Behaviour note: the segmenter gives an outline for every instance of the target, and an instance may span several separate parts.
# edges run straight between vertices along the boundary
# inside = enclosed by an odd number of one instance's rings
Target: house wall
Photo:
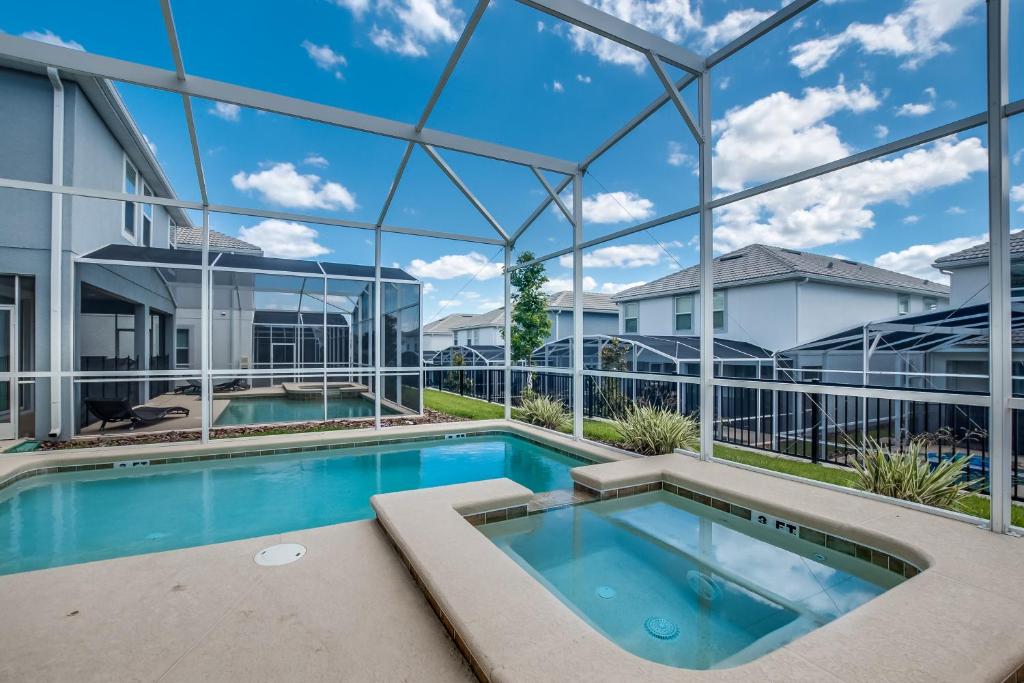
[[[619,316],[617,312],[606,312],[585,311],[583,317],[584,335],[603,334],[612,335],[618,333]],[[548,315],[551,322],[551,331],[546,339],[545,343],[572,336],[573,332],[573,323],[574,313],[570,311],[549,311]]]
[[[989,287],[989,270],[987,264],[973,266],[951,270],[950,283],[951,290],[950,301],[951,306],[972,305],[984,303],[990,300]]]
[[[807,282],[799,285],[799,327],[794,345],[810,342],[820,338],[868,322],[898,316],[898,294],[893,291],[868,288],[843,286],[816,282]],[[910,299],[910,315],[925,312],[924,295],[911,294]],[[946,299],[939,297],[940,305],[944,305]]]
[[[454,335],[450,332],[446,333],[434,334],[423,333],[423,348],[425,352],[434,352],[442,350],[454,344]]]
[[[475,328],[463,328],[455,331],[456,336],[455,343],[461,345],[494,345],[499,346],[504,345],[504,340],[501,334],[503,328],[492,326],[484,326]],[[473,341],[473,330],[476,330],[478,335],[477,340]]]

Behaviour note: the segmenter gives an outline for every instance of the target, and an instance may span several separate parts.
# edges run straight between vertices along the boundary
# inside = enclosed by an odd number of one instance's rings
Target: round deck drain
[[[819,562],[824,562],[826,559],[823,553],[814,553],[813,558]]]
[[[304,556],[306,552],[306,548],[302,545],[298,544],[278,544],[264,549],[255,554],[254,559],[255,563],[261,566],[279,566],[288,564],[296,561]]]
[[[644,624],[645,628],[650,635],[661,640],[668,640],[676,637],[680,633],[679,628],[672,620],[662,617],[649,617]]]
[[[689,570],[686,576],[689,587],[701,598],[708,601],[713,601],[721,596],[721,589],[715,580],[703,574],[696,570]]]
[[[598,597],[604,599],[609,600],[615,598],[618,592],[613,588],[609,586],[602,585],[597,588],[595,592]]]

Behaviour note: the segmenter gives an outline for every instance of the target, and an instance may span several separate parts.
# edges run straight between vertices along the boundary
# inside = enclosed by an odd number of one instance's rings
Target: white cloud
[[[1016,210],[1024,214],[1024,183],[1011,188],[1010,197],[1011,201],[1018,202],[1022,202],[1021,206]]]
[[[317,45],[308,40],[304,40],[301,45],[305,50],[309,56],[320,69],[327,71],[332,72],[337,79],[343,78],[340,68],[348,65],[345,56],[335,52],[329,45]]]
[[[353,211],[358,207],[355,195],[338,182],[322,182],[320,177],[314,174],[299,174],[292,163],[276,163],[272,165],[264,165],[261,171],[249,174],[241,171],[231,177],[232,185],[239,190],[257,190],[265,201],[285,207],[326,209],[331,210],[342,208],[348,211]]]
[[[241,108],[237,105],[223,102],[215,102],[208,112],[226,121],[235,122],[239,121]]]
[[[150,150],[154,157],[157,155],[157,146],[149,139],[147,135],[143,134],[144,141]]]
[[[551,278],[543,285],[542,289],[549,294],[565,291],[573,290],[573,280],[570,276],[566,278]],[[583,291],[595,291],[597,288],[597,282],[592,276],[583,276]]]
[[[536,23],[537,32],[543,32],[545,29],[545,25],[543,21],[539,20]]]
[[[493,300],[482,300],[476,303],[477,311],[482,312],[490,311],[503,306],[505,301],[495,299]]]
[[[884,253],[874,260],[874,266],[903,273],[911,276],[934,281],[948,282],[948,277],[930,265],[938,258],[954,252],[980,244],[986,241],[986,235],[956,238],[933,244],[923,244],[913,245],[903,250]]]
[[[718,48],[739,36],[773,14],[769,11],[759,11],[750,9],[731,10],[721,21],[704,27],[703,49],[709,51]]]
[[[716,216],[715,247],[719,251],[735,249],[754,242],[762,242],[784,247],[805,248],[855,240],[875,225],[873,206],[888,202],[906,203],[915,195],[962,182],[987,167],[987,153],[978,137],[961,140],[950,137],[905,153],[897,158],[870,161],[723,207]]]
[[[693,157],[687,153],[683,152],[681,144],[675,141],[668,141],[667,158],[666,160],[669,165],[677,167],[685,165],[692,165],[694,161]]]
[[[1018,166],[1024,157],[1024,148],[1021,148],[1014,153],[1012,157],[1012,163]]]
[[[450,0],[391,0],[376,4],[376,14],[381,22],[393,22],[393,28],[374,23],[369,34],[371,42],[380,49],[409,57],[422,57],[427,55],[429,46],[436,43],[455,43],[461,31],[463,12]]]
[[[887,126],[879,124],[875,126],[874,131],[875,138],[882,139],[886,138],[889,134],[889,130]]]
[[[645,284],[645,281],[634,281],[636,282],[624,283],[605,282],[600,286],[599,291],[606,294],[615,294],[625,290]]]
[[[369,8],[370,4],[369,0],[331,0],[331,2],[339,7],[346,8],[353,12],[357,18],[361,18],[366,13]]]
[[[308,155],[303,159],[302,163],[306,165],[314,166],[323,168],[329,166],[329,162],[323,155],[312,153]]]
[[[896,109],[896,116],[912,117],[923,116],[931,113],[935,110],[936,92],[935,88],[929,87],[924,90],[926,97],[925,101],[914,103],[905,103]]]
[[[632,268],[656,265],[666,256],[664,249],[657,245],[637,243],[607,246],[598,248],[583,254],[583,264],[585,268]],[[559,264],[565,268],[572,268],[572,254],[567,254],[559,257]],[[671,242],[664,246],[680,246],[679,242]]]
[[[904,217],[901,221],[905,224],[911,225],[916,224],[921,220],[921,216],[912,214]]]
[[[433,261],[426,261],[422,259],[413,259],[405,269],[416,278],[446,280],[465,276],[474,277],[478,280],[488,280],[502,275],[503,266],[487,259],[484,255],[472,251],[466,254],[450,254],[444,255]]]
[[[564,92],[564,87],[562,83],[558,80],[554,80],[550,88],[556,93],[560,93]]]
[[[902,67],[913,69],[934,56],[952,51],[952,47],[943,40],[946,34],[970,20],[969,13],[975,8],[984,4],[983,0],[910,0],[902,10],[889,14],[878,24],[852,23],[840,33],[799,43],[791,48],[791,62],[805,76],[815,73],[824,68],[848,46],[855,45],[867,54],[886,55],[902,58]]]
[[[263,249],[265,255],[273,257],[301,259],[315,257],[330,253],[330,249],[326,248],[317,241],[319,235],[317,231],[304,224],[274,219],[267,219],[251,227],[243,227],[239,229],[239,238],[256,245]]]
[[[847,156],[852,150],[840,140],[837,129],[824,120],[842,110],[859,113],[876,109],[880,104],[879,98],[864,84],[850,91],[841,83],[833,88],[806,88],[801,99],[782,91],[773,93],[747,106],[728,110],[723,119],[714,122],[714,129],[719,135],[714,151],[715,184],[725,191],[737,191],[750,182],[775,179],[788,174]]]
[[[436,290],[436,288],[433,284],[429,282],[422,283],[422,291],[424,296],[428,296],[433,294]]]
[[[952,215],[963,215],[967,212],[962,208],[956,205],[949,207],[946,211],[946,213]]]
[[[598,193],[584,198],[582,203],[584,221],[589,223],[606,224],[630,221],[641,221],[654,215],[654,206],[653,202],[633,192],[616,191],[607,193]]]
[[[46,43],[57,46],[81,51],[85,51],[83,45],[73,40],[65,40],[48,29],[41,32],[37,31],[28,31],[21,34],[21,37],[28,39]]]
[[[457,307],[462,305],[462,301],[457,299],[442,299],[438,301],[439,307],[444,308]]]
[[[717,82],[719,89],[724,91],[728,89],[731,82],[731,76],[724,76],[726,77],[718,78]]]
[[[578,74],[576,76],[576,80],[581,83],[588,84],[592,83],[592,77],[588,75]]]

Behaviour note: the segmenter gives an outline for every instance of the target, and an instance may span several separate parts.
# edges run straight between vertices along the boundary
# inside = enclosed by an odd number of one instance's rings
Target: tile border
[[[96,463],[42,467],[23,471],[0,482],[1,491],[27,478],[52,474],[113,469],[119,464],[147,460],[146,468],[174,464],[305,453],[432,441],[445,441],[447,433],[431,435],[401,437],[388,439],[369,439],[331,444],[320,444],[313,446],[283,447],[272,449],[252,449],[240,451],[229,451],[146,459],[142,457],[124,458]],[[599,461],[513,430],[487,429],[478,431],[456,432],[461,437],[457,439],[492,436],[511,436],[578,461],[582,465],[597,464]]]
[[[574,490],[593,497],[592,501],[561,504],[544,508],[527,510],[527,506],[519,506],[463,516],[473,526],[530,515],[540,514],[572,506],[626,497],[656,491],[663,491],[752,522],[752,510],[748,508],[659,479],[655,481],[600,491],[574,481]],[[830,533],[802,525],[797,525],[797,535],[800,539],[875,565],[904,579],[912,578],[922,571],[905,559]]]

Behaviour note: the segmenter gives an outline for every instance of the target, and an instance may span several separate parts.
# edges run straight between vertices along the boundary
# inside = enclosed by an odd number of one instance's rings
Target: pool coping
[[[156,467],[187,462],[201,462],[377,446],[383,444],[412,443],[460,434],[476,436],[495,434],[512,434],[580,461],[580,466],[633,456],[583,446],[570,440],[524,424],[499,420],[398,426],[377,431],[371,428],[265,436],[255,436],[213,440],[206,444],[194,442],[96,447],[78,450],[36,451],[23,454],[5,454],[0,457],[0,491],[28,478],[50,474],[125,468],[134,471],[139,467]]]
[[[379,495],[371,499],[379,522],[443,623],[482,681],[557,681],[569,679],[683,681],[779,680],[838,681],[1013,681],[1024,672],[1024,631],[1018,627],[1024,597],[1014,579],[1024,562],[1024,540],[979,529],[964,523],[895,505],[675,454],[573,468],[574,482],[599,494],[643,493],[656,484],[773,515],[880,552],[921,569],[920,573],[840,618],[756,660],[734,668],[705,671],[679,669],[647,661],[620,648],[581,619],[473,526],[481,514],[497,519],[524,514],[533,492],[507,479]]]

